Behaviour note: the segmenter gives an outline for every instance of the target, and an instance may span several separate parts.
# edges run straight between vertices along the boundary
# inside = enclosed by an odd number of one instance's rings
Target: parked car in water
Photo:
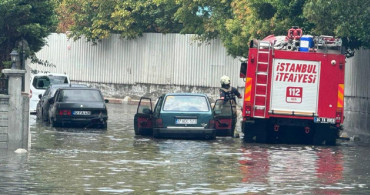
[[[50,106],[49,99],[53,98],[57,89],[59,88],[66,87],[88,87],[87,85],[81,84],[52,84],[47,88],[43,95],[41,94],[39,94],[39,102],[37,103],[36,112],[37,119],[44,121],[48,121],[49,117],[49,108]]]
[[[220,106],[216,106],[212,109],[208,98],[205,94],[187,93],[169,93],[159,97],[153,111],[151,100],[150,98],[141,97],[134,119],[134,129],[136,135],[152,135],[156,138],[166,137],[171,138],[195,138],[214,139],[218,135],[230,135],[223,132],[230,132],[232,128],[232,119],[231,104],[225,104],[224,108],[229,105],[230,112],[227,114],[222,114]],[[215,105],[219,105],[224,100],[217,100]],[[220,109],[215,112],[214,108]]]
[[[39,74],[35,74],[31,75],[30,84],[30,107],[29,109],[31,114],[36,114],[37,103],[38,103],[40,94],[42,95],[50,84],[69,84],[70,82],[69,76],[65,74],[51,73],[37,73]]]
[[[105,103],[108,103],[108,100],[104,100],[103,96],[100,90],[95,88],[73,87],[64,87],[56,90],[55,96],[48,100],[50,104],[49,115],[49,120],[50,124],[54,127],[58,126],[75,125],[81,126],[86,128],[89,127],[99,127],[105,129],[107,128],[107,123],[108,115],[106,105]]]

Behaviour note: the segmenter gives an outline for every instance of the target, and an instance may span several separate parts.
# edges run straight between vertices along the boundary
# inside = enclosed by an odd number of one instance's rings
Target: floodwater
[[[127,105],[108,104],[109,121],[107,131],[93,130],[53,128],[35,120],[35,116],[31,116],[32,149],[26,154],[17,154],[12,151],[0,151],[0,194],[331,194],[370,194],[370,165],[369,146],[360,145],[354,142],[344,142],[336,146],[284,145],[277,145],[244,143],[242,138],[218,138],[212,141],[198,140],[186,140],[154,139],[150,137],[135,136],[133,129],[133,118],[137,106]]]

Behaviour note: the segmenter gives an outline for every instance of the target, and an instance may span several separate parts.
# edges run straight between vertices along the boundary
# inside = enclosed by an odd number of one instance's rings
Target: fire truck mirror
[[[240,78],[246,78],[247,63],[246,62],[242,62],[244,63],[241,63],[240,70]]]

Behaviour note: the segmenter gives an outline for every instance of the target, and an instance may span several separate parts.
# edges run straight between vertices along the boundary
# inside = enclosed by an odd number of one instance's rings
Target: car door
[[[58,100],[59,96],[60,89],[59,91],[58,89],[55,93],[54,97],[52,97],[48,99],[49,107],[48,111],[46,112],[48,112],[49,122],[53,119],[55,118],[56,106],[55,107],[56,103],[54,103]]]
[[[233,136],[234,134],[234,130],[236,122],[235,106],[233,109],[233,105],[231,101],[225,101],[222,99],[217,99],[215,103],[213,108],[214,118],[215,123],[214,126],[216,130],[216,136]]]
[[[47,105],[49,104],[48,100],[50,97],[51,87],[48,87],[48,88],[45,92],[41,97],[39,103],[40,108],[39,111],[40,109],[40,114],[41,118],[43,121],[47,121],[48,119],[48,107],[45,107],[46,103]]]
[[[141,97],[137,108],[137,112],[134,117],[134,127],[135,135],[150,135],[152,134],[153,126],[153,118],[152,103],[150,98],[142,97]]]

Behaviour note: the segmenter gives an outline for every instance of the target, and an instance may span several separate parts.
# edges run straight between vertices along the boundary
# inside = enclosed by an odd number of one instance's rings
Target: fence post
[[[8,148],[21,148],[28,149],[29,145],[28,144],[29,130],[28,126],[26,132],[24,132],[26,128],[24,124],[28,124],[29,115],[25,116],[24,113],[24,106],[29,105],[24,103],[21,91],[22,85],[22,78],[26,72],[25,70],[13,69],[3,69],[2,71],[8,78],[8,90],[9,100],[8,123]]]

